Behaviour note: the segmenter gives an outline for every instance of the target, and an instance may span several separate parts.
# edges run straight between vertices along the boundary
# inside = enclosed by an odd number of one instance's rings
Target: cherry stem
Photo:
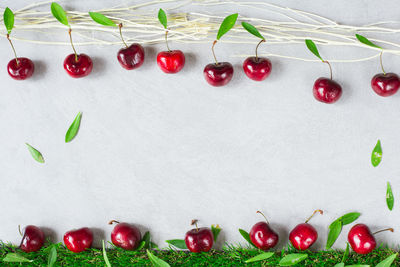
[[[17,56],[16,51],[11,40],[9,36],[9,34],[7,34],[7,38],[11,46],[14,53],[17,65],[19,65],[19,61]]]
[[[218,65],[219,64],[215,55],[214,48],[214,47],[217,42],[217,40],[214,40],[212,47],[212,51],[213,55],[216,65]]]
[[[119,31],[121,39],[123,43],[126,47],[127,49],[128,47],[128,46],[124,40],[123,36],[122,35],[122,30],[123,24],[121,23],[117,26],[119,27]]]
[[[72,33],[71,35],[72,29],[70,28],[69,27],[68,34],[69,32],[70,42],[75,55],[75,61],[78,62],[78,57],[77,53],[73,44],[72,37]]]
[[[332,81],[332,68],[329,62],[324,60],[321,62],[328,64],[330,71],[330,78]]]
[[[18,225],[18,230],[20,235],[23,236],[20,225]]]
[[[265,42],[265,39],[262,39],[257,45],[255,51],[255,57],[257,62],[258,60],[258,51],[257,53],[259,45],[263,42]]]
[[[320,213],[322,216],[323,212],[323,211],[319,209],[318,209],[316,210],[315,210],[311,216],[304,222],[306,223],[310,222],[309,221],[316,213]]]
[[[394,232],[394,229],[392,228],[386,228],[388,229],[383,229],[373,233],[373,235],[374,235],[381,232],[387,231]]]
[[[116,224],[120,223],[120,222],[116,220],[112,220],[107,223],[110,225],[114,224],[112,223],[118,223]]]
[[[197,232],[199,232],[199,229],[197,224],[198,220],[194,219],[191,221],[191,225],[195,225]]]
[[[266,217],[261,211],[257,211],[256,213],[258,213],[262,215],[265,219],[268,225],[269,223]]]
[[[386,73],[383,66],[382,60],[383,50],[382,50],[380,54],[380,62],[381,68],[383,72],[384,75],[386,75]]]
[[[165,40],[168,51],[171,52],[170,48],[169,47],[167,38],[168,32],[168,30],[166,30],[165,35]]]

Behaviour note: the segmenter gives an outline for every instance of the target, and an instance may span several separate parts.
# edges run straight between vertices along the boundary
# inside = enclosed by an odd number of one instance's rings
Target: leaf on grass
[[[296,264],[304,260],[308,257],[308,254],[292,253],[294,254],[289,254],[282,258],[279,263],[280,266],[291,266]]]
[[[211,230],[213,234],[214,242],[217,242],[217,239],[221,231],[222,230],[218,224],[216,226],[212,225],[211,226]]]
[[[69,26],[69,24],[67,16],[65,11],[58,3],[54,2],[52,2],[51,7],[51,12],[54,17],[61,23],[67,26]]]
[[[27,262],[33,262],[33,260],[30,260],[24,257],[23,256],[16,253],[8,253],[3,259],[4,262],[20,262],[18,263]]]
[[[344,263],[348,257],[349,253],[349,244],[350,243],[346,242],[346,248],[342,258],[342,262]]]
[[[327,249],[331,248],[339,236],[341,232],[342,228],[342,221],[340,220],[335,220],[329,227],[329,231],[326,245],[326,249]]]
[[[79,130],[80,126],[80,125],[82,114],[83,113],[79,112],[70,126],[67,132],[66,133],[65,138],[65,142],[67,143],[73,140],[77,134]]]
[[[392,211],[394,203],[394,197],[392,191],[391,186],[389,182],[387,182],[387,186],[386,199],[387,206],[390,211]]]
[[[105,244],[104,240],[102,240],[102,244],[103,256],[105,263],[107,267],[111,267],[111,265],[108,258],[106,251]]]
[[[41,153],[36,149],[27,143],[26,144],[30,153],[35,160],[40,163],[44,163],[45,162],[43,157]]]
[[[139,246],[137,250],[139,250],[143,248],[149,248],[150,244],[150,232],[148,231],[147,230],[143,237]],[[142,245],[143,242],[143,247],[141,247]]]
[[[139,245],[136,250],[140,250],[144,248],[146,246],[146,242],[142,240],[139,244]]]
[[[394,253],[396,254],[393,254],[377,264],[376,267],[390,267],[395,259],[398,255],[398,253]]]
[[[55,245],[52,245],[52,246],[49,253],[48,258],[48,262],[47,266],[49,267],[53,267],[56,262],[57,258],[57,249]]]
[[[221,24],[218,31],[217,36],[217,40],[218,40],[231,29],[232,29],[235,24],[238,17],[238,13],[236,13],[231,15],[230,15],[225,18]]]
[[[371,47],[382,49],[383,48],[371,42],[370,40],[363,36],[358,34],[356,34],[356,38],[362,43],[367,45]]]
[[[382,159],[382,149],[380,140],[378,140],[376,145],[373,150],[371,156],[371,162],[374,167],[377,167],[380,163]]]
[[[350,224],[356,220],[358,219],[361,214],[357,212],[351,212],[349,213],[348,213],[339,218],[342,222],[342,225],[345,225]]]
[[[171,240],[166,240],[166,244],[167,243],[177,248],[182,249],[187,249],[187,247],[185,241],[181,239],[175,239]]]
[[[262,253],[245,261],[245,263],[257,262],[258,261],[265,260],[271,257],[276,253],[273,252],[266,252]]]
[[[265,39],[260,33],[257,29],[256,27],[251,24],[246,22],[242,22],[242,24],[241,24],[243,28],[251,34],[263,40],[265,40]]]
[[[249,233],[248,233],[244,230],[243,229],[239,229],[239,231],[243,238],[249,243],[253,246],[256,247],[252,242],[250,238]]]
[[[154,267],[169,267],[170,265],[166,262],[152,254],[149,250],[147,250],[147,254],[149,258],[150,261]]]
[[[12,11],[7,6],[3,14],[3,20],[8,33],[9,34],[10,34],[14,26],[14,15]]]
[[[356,265],[346,265],[346,267],[370,267],[370,265],[358,264],[354,264]]]
[[[150,241],[149,246],[150,249],[155,248],[159,249],[158,248],[158,245],[153,242]]]
[[[158,18],[159,22],[163,25],[166,30],[167,28],[167,18],[166,14],[164,10],[160,8],[158,14]]]
[[[336,267],[345,267],[345,264],[343,262],[339,262],[341,263],[337,263],[336,265],[333,266]]]
[[[119,26],[113,21],[104,15],[100,13],[96,12],[89,12],[89,14],[93,21],[94,21],[99,24],[106,26],[110,26],[117,27]]]
[[[312,40],[306,39],[305,42],[308,49],[317,57],[322,61],[324,61],[320,55],[318,50],[315,44]]]

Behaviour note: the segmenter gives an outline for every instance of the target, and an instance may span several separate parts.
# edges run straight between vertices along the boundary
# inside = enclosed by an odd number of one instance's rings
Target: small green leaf
[[[185,241],[180,239],[175,239],[171,240],[166,240],[166,244],[167,243],[177,248],[182,249],[187,249],[187,247]]]
[[[381,47],[373,43],[365,37],[361,35],[357,34],[356,33],[356,38],[362,43],[372,47],[382,49]]]
[[[67,143],[73,140],[76,135],[77,135],[78,131],[79,131],[82,114],[83,113],[79,112],[70,126],[66,134],[65,138],[65,142]]]
[[[342,221],[340,220],[335,220],[329,227],[329,231],[326,245],[326,249],[327,249],[331,248],[333,244],[334,244],[341,232],[342,228]]]
[[[159,21],[163,26],[166,30],[167,28],[167,18],[166,14],[164,10],[160,8],[158,13],[158,17]]]
[[[10,34],[14,26],[14,15],[12,11],[7,6],[3,14],[3,20],[8,33],[9,34]]]
[[[342,258],[342,262],[344,263],[348,257],[349,253],[349,244],[350,243],[346,242],[346,248]]]
[[[110,19],[104,15],[100,13],[96,12],[89,12],[89,14],[93,21],[94,21],[99,24],[106,26],[109,26],[118,27],[118,25]]]
[[[144,247],[140,247],[141,243],[139,246],[140,248],[137,249],[139,250],[143,248],[149,248],[150,244],[150,233],[148,230],[144,235],[141,242],[144,242]]]
[[[154,267],[169,267],[170,265],[166,262],[152,254],[149,250],[147,250],[147,254],[149,258],[150,261]]]
[[[212,225],[211,228],[211,230],[213,234],[214,242],[217,242],[217,239],[221,231],[222,230],[218,224],[216,226]]]
[[[245,261],[245,263],[257,262],[258,261],[265,260],[271,257],[276,253],[273,252],[266,252],[262,253]]]
[[[35,160],[40,163],[44,163],[45,162],[43,157],[41,153],[36,149],[27,143],[26,144],[30,153]]]
[[[231,29],[232,29],[235,24],[238,17],[238,13],[236,13],[231,15],[230,15],[225,18],[221,24],[219,30],[217,34],[217,40],[218,40]]]
[[[33,260],[30,260],[24,257],[23,256],[16,253],[8,253],[3,259],[4,262],[20,262],[18,263],[27,262],[33,262]]]
[[[394,253],[396,254],[393,254],[377,264],[376,267],[390,267],[395,259],[398,255],[398,253]]]
[[[107,267],[111,267],[111,265],[108,258],[106,251],[105,244],[104,240],[102,240],[102,244],[103,256],[105,263]]]
[[[388,182],[387,181],[387,185],[386,200],[387,206],[390,211],[392,211],[394,203],[394,199],[390,183]]]
[[[292,253],[294,254],[289,254],[282,258],[279,263],[280,266],[291,266],[296,264],[304,260],[308,257],[308,254]]]
[[[322,61],[324,61],[320,55],[318,50],[315,44],[312,40],[306,39],[308,40],[305,40],[306,45],[311,52]]]
[[[374,167],[377,167],[380,163],[382,159],[382,151],[380,139],[379,141],[378,139],[377,143],[372,152],[371,158],[371,162]]]
[[[142,240],[143,241],[140,241],[139,245],[136,250],[140,250],[144,248],[146,246],[146,242]]]
[[[336,265],[333,266],[336,267],[345,267],[345,264],[343,262],[339,262],[341,263],[337,263]]]
[[[339,218],[342,222],[342,225],[346,225],[350,224],[356,220],[358,219],[361,214],[357,212],[350,212],[352,213],[348,213]]]
[[[65,11],[58,3],[54,2],[52,2],[51,7],[51,12],[54,17],[61,23],[67,26],[69,26],[69,24],[67,16]]]
[[[243,238],[249,243],[253,246],[256,247],[252,242],[250,238],[249,233],[248,233],[244,230],[243,229],[239,229],[239,231]]]
[[[57,258],[57,249],[55,245],[53,245],[50,250],[48,257],[48,262],[47,266],[49,267],[53,267],[56,262]]]
[[[243,28],[247,30],[249,33],[263,40],[265,40],[265,39],[260,33],[257,29],[257,28],[250,24],[251,23],[242,22],[242,24],[241,24]]]

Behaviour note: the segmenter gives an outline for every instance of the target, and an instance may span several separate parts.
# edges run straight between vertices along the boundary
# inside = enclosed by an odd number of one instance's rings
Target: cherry
[[[15,58],[9,61],[7,68],[8,73],[13,79],[18,80],[24,80],[29,78],[33,75],[34,71],[34,64],[30,59],[23,57],[18,58],[15,49],[9,36],[9,34],[6,34],[7,38],[11,46],[14,53]]]
[[[185,63],[185,57],[182,51],[178,50],[170,50],[167,39],[168,30],[166,30],[165,35],[165,39],[166,45],[168,50],[159,52],[157,56],[157,63],[161,70],[166,73],[171,74],[179,72],[184,67]]]
[[[108,223],[112,225],[115,221],[117,224],[114,228],[111,234],[111,239],[113,244],[118,247],[122,248],[126,250],[135,250],[139,245],[142,239],[141,234],[138,228],[134,226],[127,223],[121,223],[117,221],[113,220]]]
[[[43,232],[39,227],[32,225],[28,225],[25,229],[22,240],[21,239],[20,249],[24,251],[25,252],[34,252],[40,250],[43,245],[45,240],[45,236]]]
[[[73,252],[78,253],[83,251],[91,247],[93,240],[93,234],[92,232],[89,228],[85,227],[83,228],[77,229],[66,232],[63,237],[64,243],[69,250]]]
[[[301,250],[305,250],[312,246],[318,238],[318,234],[315,228],[309,224],[308,225],[308,221],[318,212],[323,215],[323,210],[315,210],[311,216],[303,223],[299,224],[291,231],[289,235],[289,239],[292,244],[296,249]]]
[[[340,85],[332,79],[332,69],[330,63],[327,61],[322,61],[323,63],[327,63],[329,67],[330,71],[330,78],[326,78],[322,77],[317,79],[314,84],[313,89],[313,94],[316,100],[317,100],[324,103],[330,104],[335,102],[341,97],[342,93],[342,89]]]
[[[258,44],[256,47],[256,56],[254,57],[248,57],[243,63],[243,69],[246,75],[251,79],[257,81],[262,81],[266,79],[269,75],[271,71],[272,67],[272,65],[270,61],[266,58],[264,58],[258,57],[257,53],[258,47],[261,43],[266,41],[263,38]]]
[[[363,224],[355,224],[351,229],[348,234],[348,241],[354,251],[359,254],[367,254],[374,250],[376,246],[376,241],[374,235],[383,231],[389,231],[393,232],[394,230],[391,228],[386,229],[378,231],[374,233],[371,233],[371,232],[367,225]]]
[[[199,252],[207,252],[212,248],[213,244],[213,236],[212,232],[209,228],[203,227],[205,228],[198,228],[197,225],[197,220],[193,220],[191,224],[196,226],[196,228],[189,230],[185,235],[185,242],[188,249],[192,252],[198,253]]]
[[[121,28],[122,30],[122,23],[120,23],[119,26],[119,30],[122,42],[124,43],[125,47],[126,48],[122,48],[118,51],[117,58],[119,62],[122,67],[128,70],[132,70],[138,68],[142,65],[144,61],[145,55],[143,47],[139,44],[135,43],[128,46],[125,42],[123,38]]]
[[[223,86],[229,83],[233,76],[234,70],[232,65],[228,62],[218,62],[215,55],[214,51],[214,47],[217,42],[217,40],[216,39],[213,43],[212,47],[212,51],[215,61],[215,63],[211,63],[205,66],[203,73],[206,80],[210,85],[215,86]]]
[[[266,222],[261,221],[261,222],[256,223],[251,229],[249,235],[250,235],[250,239],[254,245],[256,245],[259,249],[266,250],[267,250],[276,246],[279,240],[279,236],[278,235],[274,230],[270,228],[268,220],[266,218],[262,212],[258,211],[256,212],[259,213],[265,218]]]
[[[371,86],[374,91],[379,95],[383,97],[387,97],[392,95],[396,93],[400,87],[400,80],[399,76],[393,73],[386,73],[383,67],[382,59],[383,51],[380,54],[380,62],[381,68],[383,73],[376,74],[372,79],[371,82]]]

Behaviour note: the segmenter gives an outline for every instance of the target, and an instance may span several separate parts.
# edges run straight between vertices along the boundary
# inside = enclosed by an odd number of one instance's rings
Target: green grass
[[[184,251],[175,251],[170,249],[162,250],[152,250],[153,254],[167,262],[172,266],[279,266],[279,262],[283,255],[294,253],[293,249],[276,252],[275,255],[267,260],[248,264],[245,263],[246,260],[259,254],[261,252],[255,249],[227,246],[221,251],[213,250],[207,253],[191,253]],[[69,251],[61,244],[57,244],[57,257],[56,266],[105,266],[102,249],[93,249],[80,253],[75,254]],[[126,251],[116,248],[107,250],[108,258],[112,266],[151,266],[145,250],[137,251]],[[47,266],[49,251],[49,247],[44,247],[40,251],[32,253],[25,253],[13,246],[4,245],[0,250],[0,257],[1,261],[5,257],[7,253],[14,252],[34,261],[29,263],[14,263],[0,262],[0,266]],[[308,254],[308,258],[295,266],[333,266],[341,261],[343,256],[343,251],[330,250],[332,251],[311,251],[301,252]],[[351,252],[345,262],[346,265],[359,264],[364,264],[374,266],[387,257],[398,251],[382,247],[377,249],[368,255],[358,255]],[[392,266],[400,266],[400,257],[397,257]]]

